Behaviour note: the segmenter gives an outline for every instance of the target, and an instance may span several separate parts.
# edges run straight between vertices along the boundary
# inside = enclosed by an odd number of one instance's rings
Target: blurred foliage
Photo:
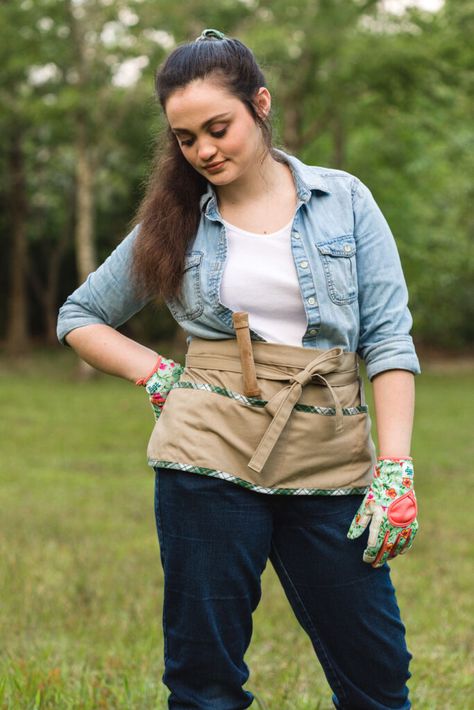
[[[153,96],[153,75],[159,63],[175,44],[195,38],[204,27],[217,27],[249,44],[263,66],[274,101],[275,142],[309,163],[341,168],[357,175],[370,187],[388,220],[398,244],[409,287],[417,340],[436,345],[462,347],[472,343],[474,334],[472,173],[473,163],[471,119],[473,71],[472,37],[474,20],[474,0],[447,0],[438,12],[427,12],[413,5],[401,14],[390,14],[382,0],[227,0],[220,2],[172,3],[164,0],[23,0],[0,3],[0,59],[2,68],[0,128],[3,139],[0,145],[0,335],[6,332],[10,293],[9,262],[13,250],[12,203],[15,198],[10,172],[9,151],[13,140],[22,147],[26,188],[25,226],[28,243],[28,267],[25,274],[29,311],[29,333],[38,339],[45,338],[48,302],[42,302],[42,291],[54,287],[56,308],[77,285],[74,240],[77,146],[74,119],[79,115],[85,120],[94,168],[94,232],[99,260],[103,260],[127,231],[143,191],[156,135],[162,124]],[[145,340],[171,334],[177,329],[165,308],[150,307],[129,322],[128,332]],[[129,81],[136,69],[137,81]]]

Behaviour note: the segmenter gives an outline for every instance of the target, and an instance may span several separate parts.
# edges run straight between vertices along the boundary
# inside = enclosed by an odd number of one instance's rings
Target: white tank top
[[[291,249],[291,233],[292,219],[285,227],[271,234],[259,234],[243,230],[223,220],[226,228],[228,250],[220,290],[221,303],[234,311],[246,311],[249,315],[249,327],[267,341],[301,347],[303,337],[307,327],[307,321]]]

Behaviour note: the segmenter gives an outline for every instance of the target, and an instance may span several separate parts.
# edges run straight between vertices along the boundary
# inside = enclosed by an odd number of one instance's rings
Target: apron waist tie
[[[300,398],[304,387],[315,378],[321,381],[328,389],[333,399],[336,411],[335,418],[335,432],[340,433],[343,429],[343,417],[341,404],[333,388],[324,376],[330,372],[340,362],[343,352],[342,348],[332,348],[314,359],[304,369],[290,377],[290,383],[274,395],[266,404],[265,409],[274,417],[259,443],[247,467],[257,472],[261,472],[289,418],[296,404]]]

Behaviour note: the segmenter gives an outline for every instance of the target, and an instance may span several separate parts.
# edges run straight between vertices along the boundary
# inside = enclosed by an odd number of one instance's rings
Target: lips
[[[204,166],[204,169],[209,170],[213,170],[218,168],[222,166],[226,161],[224,160],[213,164],[212,164]]]

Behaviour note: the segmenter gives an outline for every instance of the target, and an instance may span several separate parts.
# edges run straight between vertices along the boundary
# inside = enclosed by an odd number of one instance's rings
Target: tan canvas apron
[[[370,481],[375,455],[370,432],[370,422],[359,375],[357,354],[337,348],[322,350],[254,341],[252,347],[261,398],[243,396],[241,364],[236,339],[212,340],[193,338],[188,348],[184,372],[168,395],[163,411],[154,428],[148,446],[148,461],[151,466],[173,468],[219,477],[264,493],[297,494],[339,494],[363,492]]]

